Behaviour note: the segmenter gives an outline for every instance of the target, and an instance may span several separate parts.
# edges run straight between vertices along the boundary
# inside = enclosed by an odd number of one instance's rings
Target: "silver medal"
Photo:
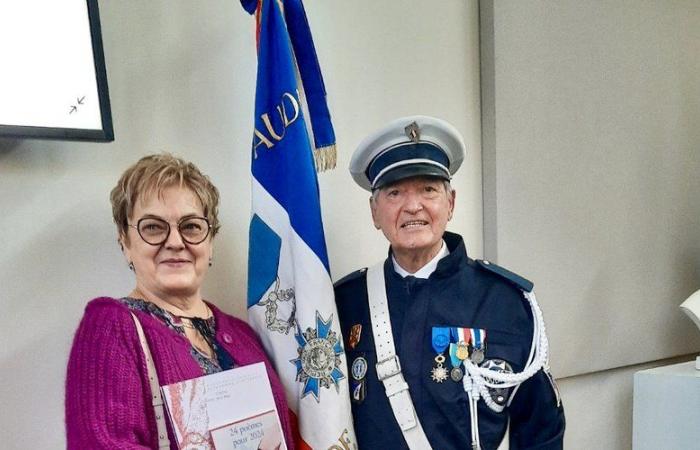
[[[475,348],[470,356],[471,361],[476,364],[481,364],[484,360],[484,352],[482,348]]]

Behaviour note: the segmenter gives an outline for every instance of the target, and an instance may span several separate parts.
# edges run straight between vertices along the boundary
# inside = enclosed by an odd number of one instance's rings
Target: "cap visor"
[[[375,183],[373,187],[375,189],[383,187],[408,178],[417,177],[437,177],[446,180],[450,179],[449,175],[443,170],[435,165],[427,164],[410,164],[412,165],[401,166],[387,172],[380,177]]]

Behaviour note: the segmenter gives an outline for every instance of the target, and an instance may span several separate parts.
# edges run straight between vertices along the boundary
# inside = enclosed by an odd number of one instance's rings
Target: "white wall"
[[[124,0],[99,2],[116,140],[110,144],[12,140],[0,140],[0,228],[5,233],[0,261],[0,339],[3,344],[0,350],[0,426],[3,431],[3,449],[52,449],[64,447],[63,408],[65,365],[72,337],[87,300],[98,295],[124,296],[133,286],[133,279],[116,245],[108,196],[120,173],[142,155],[167,150],[191,160],[213,179],[222,192],[221,216],[224,227],[215,244],[215,258],[204,293],[228,312],[244,315],[250,185],[249,168],[255,65],[253,20],[236,1]],[[450,228],[464,235],[473,256],[482,256],[482,233],[477,1],[356,1],[329,0],[305,2],[326,81],[338,142],[340,168],[320,176],[323,210],[333,279],[384,257],[387,243],[371,225],[366,193],[353,184],[346,168],[354,147],[364,135],[397,116],[413,114],[437,115],[451,122],[462,132],[470,148],[467,160],[454,182],[458,195],[457,211]]]
[[[481,62],[492,66],[489,101],[483,101],[485,113],[490,106],[491,143],[484,142],[484,180],[492,200],[485,203],[486,214],[495,225],[485,227],[486,254],[499,263],[534,279],[541,304],[548,318],[554,373],[567,376],[674,357],[700,350],[700,334],[677,306],[698,288],[700,268],[700,126],[700,3],[690,0],[669,2],[546,0],[525,0],[516,2],[482,1],[482,13],[491,3],[493,56]]]
[[[700,118],[700,3],[691,1],[672,2],[543,0],[480,1],[485,240],[485,255],[533,279],[544,313],[551,345],[551,364],[555,375],[567,377],[559,381],[567,418],[566,449],[627,449],[632,447],[632,376],[637,370],[674,363],[679,359],[662,359],[696,352],[700,347],[700,334],[677,306],[697,288],[700,271],[700,163],[698,122]]]

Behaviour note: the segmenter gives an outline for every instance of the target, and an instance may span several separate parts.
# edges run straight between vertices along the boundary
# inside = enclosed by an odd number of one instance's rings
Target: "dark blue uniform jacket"
[[[509,362],[515,372],[522,371],[530,351],[533,328],[533,320],[529,305],[517,283],[525,280],[493,272],[500,269],[468,259],[462,238],[458,235],[445,232],[444,239],[451,253],[441,260],[430,279],[402,278],[395,272],[390,257],[384,263],[388,303],[396,351],[420,421],[433,449],[438,450],[472,448],[468,399],[461,383],[449,379],[441,383],[434,382],[430,376],[436,354],[431,345],[431,332],[433,325],[487,329],[486,360],[497,358]],[[366,270],[362,269],[347,276],[335,284],[336,299],[348,362],[348,373],[356,358],[363,357],[368,361],[364,399],[351,401],[354,424],[360,450],[407,448],[375,369],[376,357],[369,313],[366,284]],[[510,406],[500,413],[492,412],[480,398],[478,405],[478,419],[482,449],[496,449],[503,437],[510,417],[510,449],[561,449],[565,426],[564,413],[554,385],[545,371],[541,369],[536,375],[521,384]],[[347,343],[352,328],[356,323],[362,326],[359,343],[353,348]],[[350,377],[351,390],[358,383]],[[448,356],[444,366],[451,368]]]

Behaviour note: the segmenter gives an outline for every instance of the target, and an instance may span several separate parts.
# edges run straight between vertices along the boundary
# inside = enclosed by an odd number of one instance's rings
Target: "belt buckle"
[[[387,379],[397,375],[401,373],[401,366],[397,355],[395,354],[390,357],[377,362],[375,366],[377,374],[379,381],[383,381]],[[389,373],[385,373],[383,367],[391,362],[394,365],[386,369]]]

